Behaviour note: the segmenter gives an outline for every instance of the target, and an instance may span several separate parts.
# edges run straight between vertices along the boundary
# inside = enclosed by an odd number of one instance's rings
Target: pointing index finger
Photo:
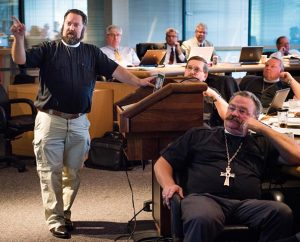
[[[11,17],[11,18],[14,24],[20,24],[22,23],[18,20],[20,19],[18,19],[14,16]]]

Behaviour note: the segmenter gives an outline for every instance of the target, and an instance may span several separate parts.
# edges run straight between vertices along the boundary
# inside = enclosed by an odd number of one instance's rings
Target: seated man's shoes
[[[70,233],[67,229],[66,226],[62,226],[64,225],[60,226],[59,227],[50,229],[50,231],[52,234],[54,236],[58,238],[67,239],[71,238],[71,234]]]
[[[65,226],[68,231],[73,231],[74,230],[74,226],[72,221],[70,219],[66,219],[65,217]]]

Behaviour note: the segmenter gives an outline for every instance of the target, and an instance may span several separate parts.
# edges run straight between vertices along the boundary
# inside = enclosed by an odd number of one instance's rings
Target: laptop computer
[[[276,113],[279,108],[280,110],[283,106],[283,102],[284,103],[289,93],[290,89],[291,88],[287,88],[283,89],[277,90],[271,102],[269,107],[265,108],[263,108],[263,113],[265,114],[269,114]]]
[[[199,56],[205,59],[207,61],[205,62],[210,62],[211,60],[212,55],[214,50],[214,47],[192,47],[190,52],[189,57],[190,58],[194,56]]]
[[[242,65],[257,64],[259,63],[263,50],[263,46],[249,46],[245,47],[242,47],[240,55],[240,57],[239,61]]]
[[[147,50],[145,54],[142,58],[140,63],[139,66],[157,66],[161,64],[162,64],[164,58],[166,54],[166,50]]]

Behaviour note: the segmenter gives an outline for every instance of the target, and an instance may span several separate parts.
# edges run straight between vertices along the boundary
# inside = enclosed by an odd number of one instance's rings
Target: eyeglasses
[[[205,31],[194,31],[198,34],[204,34],[204,35],[208,33]]]
[[[244,116],[248,115],[246,116],[250,115],[250,114],[246,108],[238,107],[237,107],[234,105],[233,104],[229,104],[228,106],[228,110],[231,112],[237,111],[240,115]]]
[[[190,65],[188,65],[187,64],[186,69],[191,72],[192,71],[195,73],[203,72],[203,70],[201,68]]]
[[[177,35],[167,35],[168,38],[177,38]]]
[[[117,38],[123,36],[121,34],[117,34],[109,33],[111,34],[106,34],[109,35],[111,37],[116,37]]]

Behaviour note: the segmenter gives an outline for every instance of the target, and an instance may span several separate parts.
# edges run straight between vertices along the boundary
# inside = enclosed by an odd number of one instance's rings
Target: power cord
[[[132,237],[135,231],[136,227],[136,214],[134,198],[133,190],[132,188],[131,181],[130,181],[127,169],[125,169],[125,172],[129,186],[131,193],[131,199],[133,208],[133,212],[134,216],[133,217],[130,221],[134,220],[134,224],[133,229],[130,233],[123,235],[121,235],[114,239],[115,242],[122,238],[127,237],[127,242],[129,242],[129,241]],[[128,223],[127,226],[127,231],[129,231],[128,227]]]

